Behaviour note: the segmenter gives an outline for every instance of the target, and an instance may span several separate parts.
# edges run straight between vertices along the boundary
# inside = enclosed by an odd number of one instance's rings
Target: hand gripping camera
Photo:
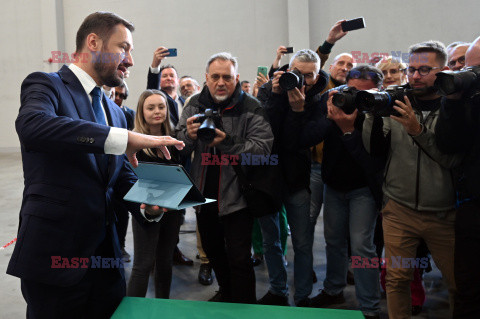
[[[214,139],[216,135],[215,130],[217,127],[221,128],[221,118],[217,111],[212,109],[206,109],[204,113],[194,115],[196,118],[193,123],[201,123],[201,124],[197,132],[197,138],[209,145]]]

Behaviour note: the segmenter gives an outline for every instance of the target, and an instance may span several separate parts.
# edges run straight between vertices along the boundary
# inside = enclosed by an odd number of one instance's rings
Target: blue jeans
[[[293,194],[288,194],[284,195],[284,203],[287,213],[287,218],[291,231],[291,236],[294,253],[294,277],[295,289],[294,300],[296,304],[300,301],[309,297],[312,291],[313,254],[312,250],[313,246],[313,238],[312,225],[310,219],[310,194],[306,188]]]
[[[327,267],[326,278],[324,282],[324,291],[332,296],[343,292],[346,285],[346,277],[348,266],[348,248],[347,244],[348,234],[350,234],[352,256],[371,258],[376,257],[376,253],[373,238],[377,215],[377,211],[374,199],[368,187],[361,188],[348,192],[339,192],[325,185],[324,198],[324,232],[326,244]],[[379,304],[380,296],[378,267],[372,268],[355,268],[354,273],[356,296],[363,314],[375,314],[379,312]]]
[[[269,291],[273,294],[281,296],[288,296],[287,274],[283,260],[283,253],[280,236],[279,213],[275,213],[258,218],[263,238],[263,247],[264,255],[268,270],[270,285]]]
[[[310,207],[310,215],[311,221],[313,225],[313,231],[317,222],[317,219],[320,213],[323,202],[324,184],[321,175],[321,163],[316,162],[312,162],[311,168],[310,181],[311,196]]]

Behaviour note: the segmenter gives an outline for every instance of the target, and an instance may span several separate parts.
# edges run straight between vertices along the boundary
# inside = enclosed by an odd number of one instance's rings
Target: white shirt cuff
[[[159,222],[162,218],[164,213],[160,214],[157,218],[152,219],[148,219],[145,215],[145,209],[140,209],[140,212],[143,217],[149,222]]]
[[[105,142],[104,149],[105,154],[120,155],[124,154],[126,150],[128,142],[128,130],[123,128],[111,127],[109,133]]]
[[[150,72],[155,74],[159,74],[160,72],[160,67],[161,69],[160,65],[158,66],[155,68],[154,68],[150,66]]]

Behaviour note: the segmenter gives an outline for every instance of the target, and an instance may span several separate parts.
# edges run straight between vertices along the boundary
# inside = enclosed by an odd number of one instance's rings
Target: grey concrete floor
[[[19,210],[21,202],[23,187],[23,179],[20,153],[13,151],[0,151],[0,176],[3,182],[0,186],[0,247],[16,237]],[[208,300],[218,288],[216,281],[212,286],[203,286],[197,282],[197,278],[200,262],[196,258],[195,214],[188,210],[185,222],[181,229],[180,242],[180,248],[185,255],[195,260],[194,267],[174,266],[171,299],[196,300]],[[0,319],[8,319],[25,318],[26,305],[21,293],[19,279],[5,274],[7,265],[13,250],[13,244],[0,252]],[[432,318],[437,319],[448,318],[448,293],[438,270],[434,265],[434,271],[424,275],[424,282],[427,293],[427,299],[422,313],[414,318]],[[315,285],[311,296],[315,296],[322,287],[322,281],[325,277],[326,268],[325,245],[323,237],[323,224],[320,217],[316,229],[314,247],[314,269],[319,280]],[[268,275],[265,263],[255,268],[257,281],[257,298],[262,297],[268,289]],[[289,264],[287,268],[288,272],[288,283],[290,287],[290,304],[293,304],[293,250],[289,238],[287,259]],[[347,309],[356,309],[355,286],[347,286],[345,290],[346,303],[338,308]],[[126,249],[133,255],[133,246],[131,228],[127,234]],[[388,318],[386,311],[386,302],[384,294],[381,301],[381,318]],[[146,297],[153,298],[153,285],[151,281]],[[126,267],[127,281],[131,271],[132,263],[127,263]]]

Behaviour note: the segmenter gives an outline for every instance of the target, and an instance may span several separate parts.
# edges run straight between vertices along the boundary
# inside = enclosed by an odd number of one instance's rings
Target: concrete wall
[[[201,83],[205,80],[204,71],[206,61],[211,54],[221,51],[228,51],[238,57],[240,78],[253,81],[258,65],[270,66],[279,45],[293,45],[296,50],[307,47],[314,49],[323,42],[331,26],[336,20],[365,16],[367,28],[349,34],[335,46],[332,55],[345,51],[361,51],[366,53],[400,51],[405,52],[410,44],[432,38],[449,43],[455,40],[471,40],[480,34],[480,21],[477,17],[479,5],[477,0],[466,0],[455,3],[443,0],[389,2],[377,0],[338,0],[334,1],[316,0],[205,0],[201,1],[189,0],[139,0],[135,1],[117,0],[94,1],[54,0],[2,0],[3,9],[0,13],[0,20],[4,22],[0,32],[0,40],[4,47],[0,56],[1,86],[0,148],[18,148],[19,144],[14,125],[19,105],[20,83],[26,75],[34,71],[57,71],[61,65],[47,63],[51,51],[73,52],[75,47],[75,34],[84,17],[92,12],[102,10],[115,12],[133,22],[137,28],[134,34],[134,53],[135,65],[128,80],[131,93],[126,105],[135,107],[138,96],[146,86],[146,75],[155,47],[162,46],[178,48],[178,57],[165,61],[176,66],[180,75],[190,74]]]

